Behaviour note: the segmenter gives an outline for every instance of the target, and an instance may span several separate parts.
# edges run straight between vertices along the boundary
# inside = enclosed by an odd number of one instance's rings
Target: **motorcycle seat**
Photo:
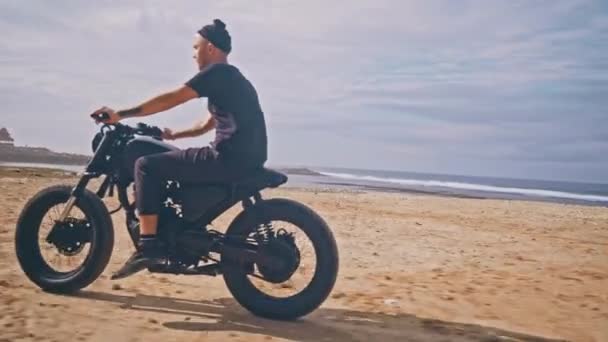
[[[237,188],[254,189],[275,188],[287,182],[288,176],[278,171],[266,168],[263,168],[251,175],[239,180],[227,183]]]

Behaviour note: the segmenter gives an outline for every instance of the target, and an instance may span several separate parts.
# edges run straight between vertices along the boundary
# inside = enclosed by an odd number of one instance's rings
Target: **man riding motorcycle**
[[[194,43],[194,57],[200,71],[182,86],[174,90],[155,97],[133,108],[117,111],[105,106],[94,112],[92,116],[98,118],[100,113],[106,113],[108,117],[101,122],[112,124],[126,118],[147,116],[165,111],[195,98],[204,97],[208,98],[208,110],[210,114],[207,119],[197,123],[191,128],[179,131],[164,129],[163,138],[170,140],[201,135],[215,129],[217,134],[210,146],[193,148],[150,155],[138,159],[135,165],[135,196],[140,225],[139,249],[127,261],[124,266],[113,275],[111,279],[120,279],[163,262],[165,257],[163,249],[156,240],[159,210],[161,206],[162,186],[167,179],[185,183],[196,183],[226,181],[242,178],[263,166],[267,159],[267,140],[265,120],[255,88],[236,67],[228,63],[228,56],[231,51],[231,37],[222,21],[216,18],[212,24],[205,26],[196,33]]]

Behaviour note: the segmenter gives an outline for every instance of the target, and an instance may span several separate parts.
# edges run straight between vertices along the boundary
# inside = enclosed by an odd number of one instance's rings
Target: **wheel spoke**
[[[58,205],[54,206],[53,207],[53,221],[57,221],[60,218],[61,214],[58,208],[60,206]]]

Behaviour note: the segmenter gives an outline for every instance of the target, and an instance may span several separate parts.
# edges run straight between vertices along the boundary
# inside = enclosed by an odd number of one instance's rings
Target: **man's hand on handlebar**
[[[175,140],[176,138],[172,130],[168,128],[164,128],[164,129],[161,136],[163,140]]]
[[[116,111],[108,107],[104,106],[97,110],[93,113],[90,116],[98,123],[113,124],[118,123],[121,119],[121,118],[116,112]]]
[[[114,125],[113,131],[121,132],[121,134],[134,135],[134,134],[139,135],[152,137],[156,139],[163,139],[174,140],[175,137],[172,131],[168,129],[162,130],[155,126],[150,126],[140,122],[134,128],[128,125],[124,125],[117,123],[124,117],[122,117],[110,108],[104,106],[90,115],[97,123],[101,123]]]

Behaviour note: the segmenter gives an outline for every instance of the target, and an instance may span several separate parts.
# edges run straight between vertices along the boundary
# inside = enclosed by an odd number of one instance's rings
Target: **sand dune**
[[[330,299],[316,312],[296,322],[275,322],[252,316],[231,299],[221,278],[140,274],[118,282],[109,281],[109,274],[121,264],[131,251],[121,215],[115,215],[116,248],[110,264],[100,279],[87,289],[73,296],[61,296],[42,292],[27,280],[18,267],[13,248],[13,236],[16,219],[25,201],[42,187],[54,183],[74,182],[71,178],[24,177],[12,174],[0,178],[0,198],[3,208],[0,221],[0,341],[223,341],[227,340],[256,341],[526,341],[570,340],[575,341],[608,341],[608,208],[532,202],[452,198],[393,193],[283,189],[266,192],[267,197],[290,197],[308,204],[326,218],[336,235],[341,254],[341,266],[338,283]],[[231,211],[215,223],[220,231],[237,211]]]

